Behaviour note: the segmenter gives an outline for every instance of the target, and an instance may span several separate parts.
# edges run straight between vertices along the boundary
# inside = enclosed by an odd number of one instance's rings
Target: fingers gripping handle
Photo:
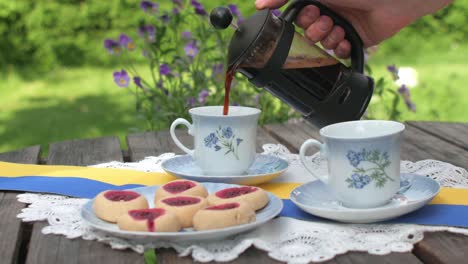
[[[310,165],[310,161],[306,161],[306,153],[308,148],[312,146],[316,146],[316,147],[320,148],[322,155],[326,155],[326,153],[325,144],[323,144],[316,140],[312,139],[309,139],[303,143],[300,149],[299,155],[302,162],[304,166],[312,175],[320,180],[326,184],[328,184],[328,180],[329,180],[327,175],[320,175],[316,174]]]
[[[190,122],[185,119],[181,118],[177,118],[171,125],[170,130],[170,134],[175,144],[182,150],[193,157],[194,155],[194,150],[192,150],[183,145],[177,137],[175,133],[175,130],[178,125],[185,125],[188,129],[188,133],[193,136],[193,126]]]
[[[345,38],[350,42],[351,46],[351,59],[352,69],[356,72],[363,73],[364,67],[364,54],[362,41],[359,35],[351,24],[343,18],[331,10],[321,3],[315,0],[296,0],[290,4],[281,16],[284,20],[290,23],[294,22],[302,9],[308,5],[312,5],[317,6],[320,10],[321,15],[329,16],[333,21],[334,24],[339,26],[343,28],[345,32]]]

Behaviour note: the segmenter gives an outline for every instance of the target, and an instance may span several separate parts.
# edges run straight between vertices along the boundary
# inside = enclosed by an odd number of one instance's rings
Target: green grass
[[[386,65],[395,64],[400,67],[413,67],[418,73],[418,85],[411,90],[411,98],[415,102],[417,109],[416,113],[409,111],[402,103],[399,108],[403,114],[403,120],[445,121],[456,122],[468,122],[468,91],[467,87],[468,81],[468,45],[459,45],[451,44],[447,41],[444,42],[443,36],[436,36],[432,39],[424,41],[415,37],[410,42],[403,32],[382,45],[381,49],[372,57],[369,62],[373,70],[373,77],[376,79],[383,76],[389,81],[392,79],[386,69]],[[387,48],[397,46],[396,43],[405,43],[407,45],[400,44],[400,50],[392,51]]]
[[[11,73],[2,81],[3,85],[1,89],[0,108],[0,152],[14,150],[23,147],[41,144],[44,148],[50,143],[69,139],[86,138],[115,135],[120,137],[122,144],[125,145],[124,136],[134,128],[142,128],[135,119],[134,110],[134,99],[130,94],[116,86],[112,81],[112,69],[86,68],[64,69],[57,70],[43,77],[32,80],[24,80],[15,73]]]
[[[133,96],[113,83],[112,73],[115,69],[83,67],[71,69],[64,68],[53,71],[46,75],[27,78],[16,72],[0,75],[2,85],[0,89],[0,152],[9,151],[33,145],[42,145],[46,150],[49,143],[72,139],[106,136],[118,136],[125,149],[125,135],[134,131],[145,129],[143,120],[138,120],[135,115]],[[417,106],[417,113],[411,113],[402,106],[403,120],[430,120],[468,122],[468,66],[468,53],[462,51],[468,47],[459,47],[440,50],[426,47],[415,55],[405,51],[398,53],[389,52],[385,47],[369,60],[375,77],[384,76],[390,77],[386,71],[386,65],[395,63],[399,66],[412,66],[418,71],[419,83],[417,87],[411,90],[413,99]],[[422,52],[429,49],[432,52]]]

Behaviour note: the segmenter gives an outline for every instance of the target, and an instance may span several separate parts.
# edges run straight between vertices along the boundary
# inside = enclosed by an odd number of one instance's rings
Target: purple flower
[[[196,14],[204,16],[205,15],[207,15],[207,13],[204,7],[201,3],[196,0],[191,0],[191,5],[194,7],[195,11]]]
[[[187,39],[188,40],[192,39],[192,33],[189,31],[184,31],[181,33],[181,37],[184,39]]]
[[[271,9],[272,14],[273,14],[278,17],[283,13],[278,9],[273,9],[272,11]]]
[[[156,32],[155,27],[151,25],[143,25],[138,28],[138,32],[139,36],[149,41],[150,42],[155,42],[156,35],[155,37]]]
[[[190,107],[192,107],[196,105],[197,101],[195,97],[190,97],[187,101],[187,105]]]
[[[212,69],[213,75],[223,74],[224,73],[223,68],[224,68],[224,64],[223,63],[220,63],[213,65]]]
[[[407,107],[410,111],[415,112],[416,112],[416,105],[412,102],[410,92],[406,85],[403,84],[398,90],[398,93],[402,96]]]
[[[163,89],[163,82],[161,78],[156,85],[157,88],[162,89]]]
[[[208,98],[209,92],[209,91],[205,89],[201,91],[198,96],[198,102],[201,104],[205,104],[206,100],[207,96]]]
[[[191,41],[193,42],[189,42],[184,48],[184,50],[187,56],[191,58],[195,58],[199,51],[199,50],[197,46],[196,45],[195,41]]]
[[[112,39],[105,39],[104,42],[104,46],[108,51],[111,54],[119,54],[121,51],[119,44],[120,43]]]
[[[119,44],[123,47],[130,51],[134,50],[135,49],[135,45],[133,41],[129,36],[125,34],[121,34],[119,37]]]
[[[159,70],[159,71],[161,75],[165,75],[166,76],[171,74],[171,70],[169,66],[165,63],[164,63],[160,65]]]
[[[237,138],[236,141],[238,147],[239,145],[243,140],[244,139]]]
[[[181,0],[172,0],[172,2],[178,6],[180,8],[184,7],[183,6],[183,4]]]
[[[397,74],[398,72],[398,70],[394,64],[393,65],[389,65],[388,64],[387,69],[390,73],[394,73]]]
[[[387,70],[392,74],[392,78],[395,80],[398,80],[399,78],[398,73],[399,71],[397,67],[394,64],[392,65],[387,66]]]
[[[119,71],[113,73],[114,81],[119,87],[127,87],[129,83],[130,78],[129,77],[126,71],[122,69],[119,73]]]
[[[239,10],[237,5],[233,4],[229,4],[228,7],[232,14],[237,17],[238,23],[240,23],[244,20],[242,15]]]
[[[142,1],[140,4],[140,8],[145,12],[157,13],[159,9],[159,5],[150,1]]]
[[[224,76],[224,67],[223,63],[221,63],[213,65],[212,70],[212,74],[215,80],[220,81],[222,81]]]
[[[172,13],[175,15],[178,15],[180,12],[179,8],[175,7],[172,9]]]
[[[160,17],[163,22],[166,23],[166,24],[170,22],[170,17],[168,13],[166,12]]]
[[[259,93],[254,96],[254,102],[256,106],[257,104],[257,107],[260,103],[260,100],[261,94]]]
[[[136,86],[142,88],[143,88],[141,81],[141,78],[137,76],[135,76],[134,78],[133,76],[133,81]]]

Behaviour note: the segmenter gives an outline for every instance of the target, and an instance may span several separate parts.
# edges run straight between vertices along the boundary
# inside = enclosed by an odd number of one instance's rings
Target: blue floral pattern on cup
[[[389,177],[385,170],[391,163],[387,152],[382,152],[379,150],[369,150],[363,149],[357,152],[355,151],[349,150],[346,156],[349,162],[354,168],[352,172],[352,175],[345,180],[348,184],[348,188],[363,189],[367,185],[373,181],[374,181],[376,187],[381,188],[385,186],[388,181],[395,181],[390,177]],[[363,162],[372,165],[366,169],[363,166],[359,167]]]
[[[232,154],[238,161],[239,159],[238,154],[238,150],[239,146],[243,141],[243,139],[239,138],[234,134],[233,130],[230,126],[224,127],[219,126],[217,130],[211,133],[204,138],[205,147],[212,148],[216,151],[220,151],[222,149],[226,150],[225,151],[224,155]]]

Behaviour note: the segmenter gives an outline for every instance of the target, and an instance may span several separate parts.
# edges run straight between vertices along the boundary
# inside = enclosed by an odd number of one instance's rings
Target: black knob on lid
[[[211,11],[210,16],[210,21],[213,26],[218,29],[226,29],[231,23],[233,19],[233,16],[231,12],[228,8],[224,7],[217,7]]]

